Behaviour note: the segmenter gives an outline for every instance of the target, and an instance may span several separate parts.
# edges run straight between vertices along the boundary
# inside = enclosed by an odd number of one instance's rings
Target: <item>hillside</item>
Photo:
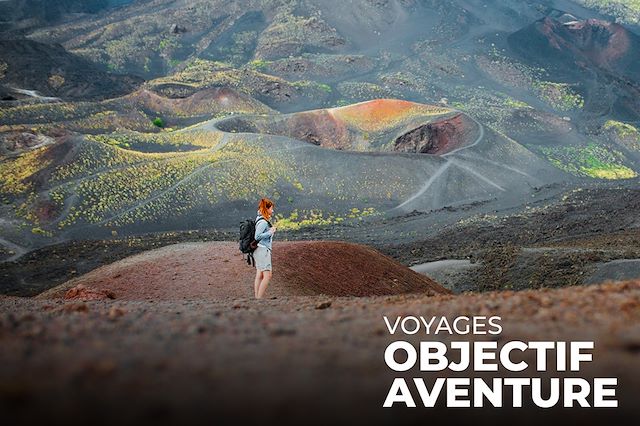
[[[38,295],[39,300],[60,298],[83,300],[105,299],[171,301],[194,300],[207,300],[214,301],[252,296],[255,269],[247,264],[238,250],[237,244],[232,242],[207,242],[209,243],[173,245],[131,257],[101,268]],[[367,296],[411,293],[432,294],[445,294],[449,292],[433,281],[365,246],[340,242],[275,242],[273,260],[278,270],[270,284],[268,296]],[[331,265],[331,271],[324,270],[327,264]]]
[[[585,114],[612,115],[634,122],[640,120],[640,105],[637,100],[640,92],[640,37],[619,24],[593,19],[584,21],[568,18],[563,22],[547,17],[509,36],[508,41],[510,48],[524,61],[530,65],[544,68],[558,81],[571,84],[587,101],[583,108]]]
[[[390,100],[382,100],[348,107],[285,116],[274,114],[257,116],[255,125],[250,123],[251,116],[213,120],[179,130],[149,134],[139,127],[104,135],[67,135],[56,138],[50,143],[7,158],[0,168],[5,183],[0,189],[6,198],[24,207],[10,219],[33,224],[22,232],[22,243],[37,247],[48,239],[104,237],[115,231],[119,233],[162,231],[208,226],[232,226],[242,216],[251,214],[253,201],[266,192],[283,205],[279,217],[292,229],[302,223],[329,225],[362,218],[391,215],[416,209],[438,209],[442,207],[499,198],[508,203],[525,198],[533,186],[551,182],[564,175],[523,146],[458,112],[436,107]],[[189,99],[167,99],[141,91],[136,98],[137,123],[153,128],[146,105],[152,105],[156,112],[168,105],[173,116],[163,115],[169,124],[188,115],[176,113],[181,105],[189,105],[190,111],[201,114],[199,107],[212,114],[219,103],[194,104]],[[126,96],[111,105],[131,106]],[[243,184],[242,175],[253,176],[249,186]],[[336,124],[344,129],[343,140],[336,131]],[[316,139],[331,142],[329,146],[318,144]],[[207,214],[215,206],[217,215]],[[264,130],[242,128],[262,126]],[[105,116],[104,123],[114,123]],[[122,117],[130,120],[130,112]],[[236,105],[242,109],[241,98]]]
[[[161,425],[216,424],[356,424],[627,425],[639,419],[640,363],[640,0],[43,0],[0,0],[0,411],[5,424]],[[420,341],[487,343],[594,341],[593,362],[582,362],[580,371],[537,370],[531,363],[544,359],[534,347],[513,356],[531,364],[525,372],[463,372],[391,371],[385,364],[385,347],[401,338],[418,347]],[[258,199],[274,200],[273,277],[263,299],[254,299],[254,270],[241,255],[237,243],[239,222],[255,217]],[[432,389],[436,379],[448,379],[436,408],[381,408],[393,379],[405,374]],[[498,316],[503,328],[498,335],[450,330],[395,333],[385,325],[384,316],[405,324]],[[562,402],[586,405],[569,378],[583,378],[595,393],[595,378],[616,378],[617,408],[564,408]],[[454,382],[452,378],[494,379],[495,394]],[[483,409],[444,408],[445,396],[485,403]],[[534,408],[536,388],[542,400],[557,398],[556,408]],[[532,379],[523,386],[498,381],[507,376]],[[417,381],[407,380],[414,398],[423,390]],[[501,408],[488,407],[497,397],[505,402]],[[524,396],[523,407],[515,406],[519,389]]]
[[[426,240],[432,220],[439,227],[459,227],[480,217],[515,217],[529,214],[531,209],[564,206],[560,197],[585,188],[612,188],[610,181],[632,186],[640,171],[640,137],[638,117],[638,34],[628,20],[616,23],[593,2],[547,1],[508,2],[490,1],[295,1],[241,0],[232,2],[152,0],[88,4],[86,11],[71,1],[59,4],[59,18],[21,22],[28,2],[17,2],[13,23],[22,27],[4,32],[0,79],[6,93],[0,105],[0,259],[15,262],[46,247],[72,245],[81,240],[127,239],[157,233],[211,232],[232,235],[239,219],[253,215],[256,200],[266,195],[276,200],[281,227],[297,239],[317,232],[333,235],[335,229],[367,228],[384,222],[383,236],[393,235],[394,222],[403,229],[398,246]],[[17,281],[19,264],[9,265],[12,289]],[[424,218],[412,226],[406,218]]]
[[[0,97],[6,100],[25,98],[25,93],[35,90],[36,94],[30,95],[37,99],[39,95],[43,97],[60,98],[66,100],[98,100],[120,96],[135,90],[143,82],[141,78],[129,75],[119,75],[103,71],[95,64],[82,57],[67,52],[61,45],[41,43],[29,40],[18,39],[0,40],[0,63],[2,67],[0,82]]]

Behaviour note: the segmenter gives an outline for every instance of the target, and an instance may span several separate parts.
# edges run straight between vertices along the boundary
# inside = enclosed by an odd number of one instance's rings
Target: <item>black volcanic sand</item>
[[[619,187],[614,189],[596,188],[574,190],[561,196],[560,202],[545,206],[531,207],[529,211],[513,215],[490,218],[465,225],[452,227],[418,242],[383,246],[382,251],[406,264],[419,264],[441,259],[469,259],[482,265],[477,274],[472,277],[474,284],[473,290],[518,289],[567,286],[582,284],[588,276],[596,271],[596,265],[618,259],[636,259],[640,257],[640,224],[637,213],[640,206],[640,189]]]
[[[214,301],[95,301],[87,302],[0,297],[0,408],[5,424],[227,424],[400,424],[438,420],[453,424],[460,422],[536,425],[562,421],[568,424],[630,424],[640,414],[636,398],[640,389],[640,281],[551,290],[438,296],[410,295],[366,297],[280,297],[268,300],[238,299]],[[406,339],[417,345],[420,340],[470,340],[468,335],[389,335],[382,317],[403,315],[446,316],[449,320],[460,315],[501,316],[503,331],[497,338],[499,345],[512,340],[594,341],[593,362],[582,365],[580,372],[565,374],[584,378],[617,377],[618,409],[484,410],[381,408],[393,378],[383,360],[384,349],[393,340]],[[435,376],[411,370],[410,377],[423,377],[430,388]],[[546,377],[534,369],[523,373],[527,377]],[[530,363],[536,358],[534,353],[523,358]],[[462,377],[474,377],[481,373],[466,373]],[[504,396],[505,405],[510,405],[510,396]],[[525,408],[531,404],[525,396]]]
[[[541,188],[525,207],[495,212],[491,203],[482,203],[424,213],[416,212],[389,219],[374,218],[369,221],[356,221],[337,226],[307,228],[294,232],[278,231],[277,240],[341,240],[368,244],[406,265],[414,265],[446,259],[468,259],[482,265],[453,291],[558,287],[588,282],[588,277],[595,272],[598,264],[618,259],[640,259],[640,232],[637,212],[640,208],[640,190],[634,188],[636,181],[592,185],[579,191],[559,186]],[[238,230],[193,230],[195,231],[151,234],[112,240],[75,241],[46,247],[27,254],[15,262],[0,262],[1,294],[25,296],[32,296],[99,267],[140,252],[176,243],[195,241],[235,241]]]

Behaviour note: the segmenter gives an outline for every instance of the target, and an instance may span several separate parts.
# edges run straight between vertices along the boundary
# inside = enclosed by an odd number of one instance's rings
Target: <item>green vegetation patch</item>
[[[515,99],[504,93],[498,91],[481,88],[471,88],[461,85],[455,87],[451,92],[452,97],[451,106],[457,109],[464,111],[480,121],[485,125],[493,129],[502,133],[508,133],[512,130],[513,109],[530,108],[528,104]]]
[[[3,124],[32,123],[47,123],[81,118],[91,114],[96,113],[102,109],[99,104],[86,102],[71,103],[65,102],[54,102],[52,103],[43,103],[19,105],[6,108],[0,108],[0,120]]]
[[[101,143],[97,140],[86,137],[87,141],[81,144],[77,148],[77,152],[75,156],[71,161],[60,164],[53,171],[49,180],[53,184],[82,179],[99,173],[102,171],[117,168],[124,168],[139,163],[156,159],[162,158],[162,154],[145,154],[119,149],[116,143],[111,144]]]
[[[632,125],[625,123],[613,120],[608,120],[603,127],[608,130],[614,130],[619,137],[628,137],[633,136],[638,137],[640,134],[637,128]]]
[[[257,71],[262,71],[266,70],[266,69],[271,62],[266,60],[261,59],[257,59],[248,63],[248,66],[253,69]]]
[[[300,81],[296,81],[291,84],[298,89],[306,90],[304,89],[318,90],[330,94],[332,90],[331,86],[327,85],[327,84],[315,82],[315,81],[302,80]]]
[[[122,112],[111,110],[106,110],[91,115],[84,118],[61,123],[63,127],[80,132],[93,134],[114,131],[118,129],[127,129],[139,131],[157,131],[159,130],[142,111],[136,110],[130,110],[126,112]]]
[[[358,82],[349,81],[345,82],[338,83],[338,90],[348,101],[342,98],[336,106],[344,106],[349,104],[349,101],[354,102],[367,101],[365,100],[384,98],[389,98],[393,97],[393,92],[374,83],[366,82]],[[344,101],[341,104],[340,101]]]
[[[81,201],[70,209],[68,216],[59,225],[60,229],[81,219],[90,223],[99,223],[110,217],[125,211],[162,191],[166,191],[176,184],[208,163],[208,158],[204,156],[194,156],[192,157],[173,157],[165,161],[159,160],[140,163],[121,169],[114,169],[100,173],[94,177],[81,181],[76,185],[75,190]]]
[[[354,219],[361,220],[366,217],[379,214],[373,206],[365,209],[353,208],[341,215],[336,213],[326,213],[319,209],[303,210],[294,209],[288,217],[281,215],[276,215],[277,225],[280,230],[297,230],[314,226],[323,226],[339,224],[348,219]]]
[[[610,149],[590,142],[587,146],[547,147],[539,147],[540,152],[547,157],[547,159],[557,167],[576,176],[583,176],[602,179],[623,179],[636,177],[638,173],[624,165],[625,156],[618,151]]]
[[[110,227],[115,227],[177,218],[203,206],[215,205],[223,201],[254,199],[261,193],[273,193],[279,182],[287,183],[298,190],[303,188],[286,160],[267,155],[262,147],[239,139],[231,141],[219,150],[204,149],[183,153],[143,153],[120,149],[117,144],[123,144],[127,137],[136,138],[141,135],[125,135],[95,136],[87,140],[78,157],[71,163],[57,169],[55,175],[59,183],[50,190],[50,199],[61,205],[73,195],[74,201],[57,223],[49,225],[50,230],[59,230],[82,223]],[[195,132],[177,132],[168,139],[169,135],[147,135],[150,139],[166,143],[195,143],[212,147],[217,142],[210,139],[208,132]],[[246,185],[246,175],[253,176],[252,185]],[[96,160],[103,157],[106,163]],[[198,143],[193,141],[202,138]]]
[[[45,131],[50,130],[53,124],[64,128],[82,133],[103,133],[113,131],[119,128],[147,131],[159,131],[151,122],[153,118],[148,116],[136,105],[132,105],[124,98],[119,98],[98,102],[57,102],[19,105],[6,108],[0,108],[0,122],[4,125],[24,125]]]
[[[173,60],[176,53],[183,45],[182,39],[174,35],[170,35],[160,29],[157,23],[146,25],[126,21],[124,22],[107,24],[104,28],[99,40],[87,46],[72,51],[75,53],[97,62],[103,63],[112,71],[122,71],[133,69],[147,73],[151,71],[149,66],[152,59],[162,61],[166,64]]]
[[[569,84],[544,81],[534,83],[534,87],[537,91],[539,97],[557,111],[566,112],[581,109],[584,105],[584,98],[578,93]]]
[[[613,133],[617,142],[618,142],[630,150],[635,151],[640,151],[640,133],[637,128],[630,124],[612,120],[608,120],[604,125],[603,128],[608,131]]]
[[[293,15],[290,11],[283,11],[277,14],[267,29],[260,34],[256,51],[256,56],[265,59],[299,55],[309,48],[316,50],[337,50],[337,47],[345,43],[334,28],[330,26],[318,16],[305,17]]]
[[[246,31],[242,32],[234,33],[228,43],[223,43],[212,52],[211,53],[213,57],[220,58],[239,66],[244,63],[252,54],[257,43],[258,32],[254,31]]]
[[[518,109],[525,109],[525,108],[529,109],[533,108],[530,105],[525,102],[509,97],[507,97],[504,101],[504,105],[509,108]]]
[[[51,164],[52,160],[46,156],[49,147],[44,147],[36,150],[26,152],[17,157],[6,159],[0,163],[0,194],[13,196],[24,194],[33,189],[33,176],[45,169]]]
[[[505,55],[503,51],[494,48],[486,55],[479,55],[475,58],[477,66],[486,73],[488,77],[509,87],[529,91],[558,112],[567,112],[584,108],[584,99],[572,85],[545,80],[549,76],[546,70],[525,65]],[[512,106],[517,108],[521,106]]]
[[[546,74],[546,72],[543,68],[532,67],[515,60],[506,54],[504,50],[500,50],[494,47],[485,55],[477,55],[475,58],[476,65],[490,78],[512,88],[530,90],[534,83],[541,80]]]
[[[185,84],[198,89],[220,86],[234,88],[242,92],[250,95],[259,94],[260,84],[277,83],[283,87],[292,86],[289,82],[283,79],[266,74],[261,73],[250,67],[240,70],[225,62],[213,61],[198,58],[194,60],[183,70],[171,76],[154,80],[154,84],[171,83],[176,83]],[[263,62],[256,62],[259,64]]]

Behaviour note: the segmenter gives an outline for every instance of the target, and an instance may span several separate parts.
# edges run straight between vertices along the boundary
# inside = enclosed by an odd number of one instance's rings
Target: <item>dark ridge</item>
[[[71,53],[59,44],[47,44],[25,39],[14,39],[12,40],[0,40],[0,61],[7,64],[5,77],[2,81],[5,93],[11,93],[11,88],[35,90],[42,96],[57,97],[67,100],[98,100],[120,96],[132,92],[144,81],[140,78],[135,76],[114,74],[100,70],[97,66],[85,59]]]

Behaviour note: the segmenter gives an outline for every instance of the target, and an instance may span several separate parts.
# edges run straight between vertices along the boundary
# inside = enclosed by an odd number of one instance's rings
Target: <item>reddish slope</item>
[[[252,297],[255,270],[246,264],[238,251],[237,244],[232,242],[206,242],[174,245],[140,254],[101,268],[41,294],[38,298],[58,298],[62,297],[84,299],[151,300],[216,300],[225,298]],[[415,292],[431,294],[445,294],[449,291],[431,280],[366,246],[340,242],[282,242],[274,244],[274,277],[267,291],[267,296],[305,295],[360,296],[401,294]]]
[[[361,151],[392,151],[440,155],[471,144],[477,139],[478,125],[465,115],[447,108],[394,99],[377,99],[343,107],[308,111],[277,116],[246,118],[233,118],[222,121],[217,124],[220,130],[228,132],[245,132],[281,135],[300,140],[331,149]]]
[[[223,112],[248,113],[267,113],[271,111],[267,106],[248,96],[228,88],[209,88],[197,91],[189,96],[182,98],[169,98],[146,89],[142,89],[114,101],[139,107],[143,109],[175,116],[186,116],[212,114]]]
[[[618,24],[594,19],[563,23],[547,17],[509,36],[509,45],[528,60],[539,64],[547,69],[557,67],[568,73],[594,68],[604,70],[610,73],[637,81],[640,79],[640,37]]]

